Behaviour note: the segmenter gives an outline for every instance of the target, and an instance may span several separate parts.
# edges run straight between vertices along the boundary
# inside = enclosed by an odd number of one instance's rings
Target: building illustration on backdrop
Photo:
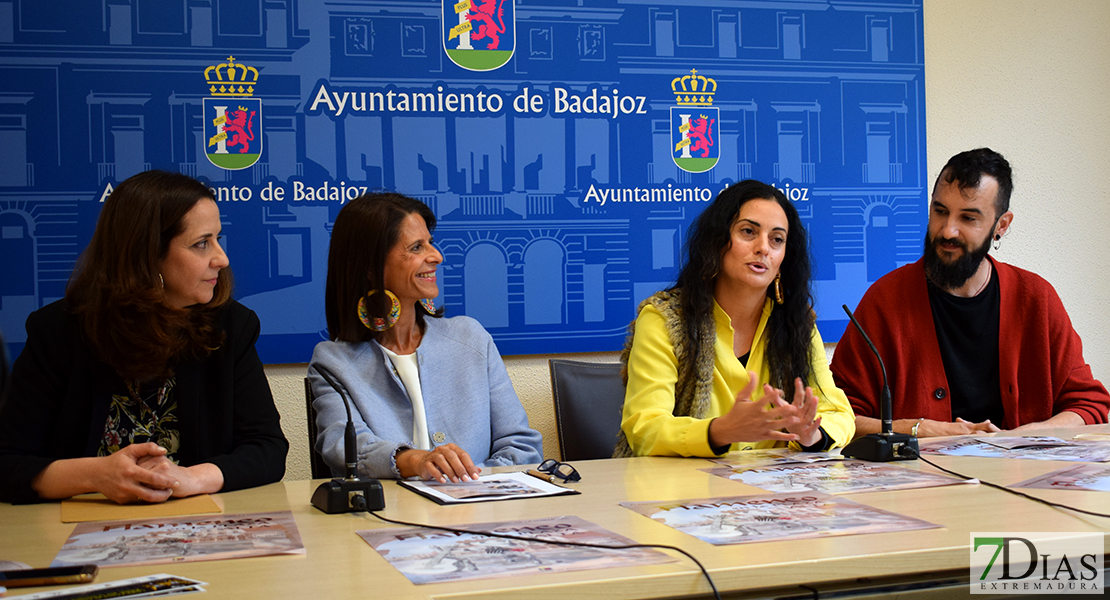
[[[772,183],[793,199],[811,235],[819,323],[827,341],[843,331],[839,304],[855,305],[872,280],[920,256],[926,216],[922,10],[920,2],[696,2],[679,6],[610,1],[503,0],[512,10],[511,35],[487,25],[480,41],[472,14],[492,0],[464,4],[409,0],[388,3],[277,0],[254,4],[128,0],[58,9],[28,0],[0,0],[0,152],[0,328],[18,353],[26,314],[62,296],[72,265],[90,237],[104,194],[129,175],[152,168],[180,171],[207,181],[217,192],[238,299],[258,313],[264,329],[258,348],[265,362],[304,362],[324,335],[323,294],[330,227],[344,202],[371,188],[397,190],[426,202],[437,216],[436,245],[444,252],[438,304],[480,320],[506,354],[618,349],[639,300],[674,281],[688,225],[724,186],[749,177]],[[512,51],[505,64],[489,69],[463,68],[449,54],[464,42],[486,51],[493,33]],[[441,99],[453,95],[474,100],[469,110],[447,110]],[[447,41],[445,10],[458,28],[465,21],[475,28]],[[651,193],[679,201],[636,202]]]

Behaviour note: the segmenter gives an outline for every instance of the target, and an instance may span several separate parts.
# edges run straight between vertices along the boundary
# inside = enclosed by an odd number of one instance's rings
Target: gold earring
[[[782,305],[784,300],[780,282],[781,278],[781,274],[777,274],[773,283],[774,289],[774,298],[777,304]]]
[[[163,277],[161,273],[158,274],[158,275],[160,283],[160,286],[163,290],[165,287]]]
[[[369,329],[380,332],[390,328],[395,324],[399,317],[401,307],[398,298],[388,290],[383,291],[391,299],[391,308],[386,318],[375,317],[371,318],[366,305],[366,299],[379,291],[377,290],[371,290],[368,294],[359,300],[357,310],[359,319],[363,325]]]

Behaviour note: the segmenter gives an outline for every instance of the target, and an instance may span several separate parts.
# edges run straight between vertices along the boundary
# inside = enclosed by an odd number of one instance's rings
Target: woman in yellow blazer
[[[732,450],[787,445],[807,451],[821,451],[846,444],[854,434],[854,416],[845,395],[833,383],[815,321],[810,290],[810,264],[806,232],[795,208],[776,188],[748,179],[724,189],[691,227],[687,244],[689,256],[674,286],[642,302],[622,355],[627,388],[616,455],[715,456]]]

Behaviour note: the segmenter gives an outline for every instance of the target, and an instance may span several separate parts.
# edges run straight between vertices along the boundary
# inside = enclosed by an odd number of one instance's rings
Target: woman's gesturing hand
[[[805,386],[800,378],[795,379],[795,391],[792,404],[798,411],[798,420],[795,424],[786,426],[787,431],[798,436],[798,442],[803,446],[812,446],[822,439],[822,434],[820,428],[821,419],[817,415],[818,401],[812,388]],[[775,390],[780,397],[784,396],[781,391]]]
[[[750,398],[757,384],[756,373],[749,371],[749,382],[738,394],[733,407],[729,412],[713,420],[709,427],[709,441],[714,448],[738,442],[753,442],[769,439],[785,441],[797,441],[800,437],[795,433],[789,432],[790,428],[797,428],[801,421],[799,407],[784,401],[779,393],[770,386],[765,384],[763,398],[757,402],[752,402]],[[788,432],[781,431],[786,428]]]

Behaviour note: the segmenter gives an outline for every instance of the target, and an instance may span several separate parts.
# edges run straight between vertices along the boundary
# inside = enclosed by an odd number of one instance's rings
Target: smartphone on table
[[[98,571],[98,565],[74,565],[76,566],[53,567],[0,571],[0,587],[6,587],[10,588],[82,583],[88,583],[93,581]]]

